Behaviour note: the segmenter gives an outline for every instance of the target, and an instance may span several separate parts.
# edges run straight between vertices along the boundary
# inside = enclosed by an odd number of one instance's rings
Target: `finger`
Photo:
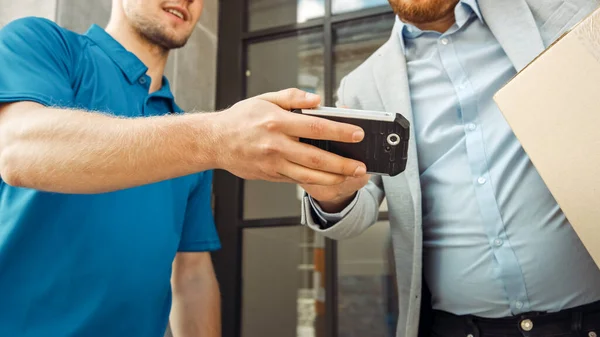
[[[329,186],[337,185],[345,181],[346,177],[326,172],[311,169],[291,162],[289,162],[281,167],[278,173],[294,181],[295,183],[300,184],[312,185]]]
[[[286,176],[279,174],[271,174],[269,175],[265,174],[260,174],[262,175],[258,175],[249,177],[244,177],[244,179],[252,181],[257,180],[273,182],[278,183],[298,183]]]
[[[305,138],[319,140],[327,140],[348,143],[358,143],[364,139],[364,133],[363,129],[356,125],[332,121],[328,119],[298,114],[289,114],[283,121],[281,127],[281,131],[290,136],[300,138]]]
[[[268,181],[279,183],[288,183],[297,184],[298,182],[288,177],[281,174],[276,175],[278,176],[273,177],[269,177]]]
[[[361,177],[349,177],[344,184],[345,189],[348,191],[352,191],[354,192],[361,189],[363,187],[368,184],[370,177],[370,175],[365,175]]]
[[[297,89],[292,88],[275,92],[266,93],[256,97],[275,104],[286,110],[316,108],[321,101],[320,96]]]
[[[366,174],[366,167],[364,163],[351,159],[346,158],[304,143],[296,142],[292,142],[284,148],[287,148],[283,156],[289,161],[308,168],[338,175],[349,177],[360,177]]]
[[[336,186],[336,189],[328,190],[330,194],[335,192],[337,194],[330,198],[336,197],[340,194],[350,194],[354,193],[362,188],[367,185],[370,175],[364,175],[366,176],[356,178],[354,177],[346,177],[345,181],[338,186]],[[318,189],[322,194],[322,187],[324,186],[316,185],[302,184],[301,187],[308,193],[312,195],[310,192]],[[329,197],[325,199],[330,199]]]

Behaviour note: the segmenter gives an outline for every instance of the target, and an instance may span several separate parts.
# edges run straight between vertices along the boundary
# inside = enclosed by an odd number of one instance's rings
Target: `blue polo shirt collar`
[[[102,28],[95,24],[93,24],[85,34],[88,37],[108,55],[123,72],[130,83],[133,83],[146,74],[148,69],[140,59],[132,53],[128,51],[117,41]]]

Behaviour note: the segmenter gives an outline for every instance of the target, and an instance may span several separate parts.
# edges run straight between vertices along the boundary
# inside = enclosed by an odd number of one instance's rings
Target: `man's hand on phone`
[[[308,138],[351,143],[360,142],[364,137],[364,131],[356,126],[290,112],[292,108],[316,108],[321,100],[318,96],[295,89],[290,89],[261,95],[239,102],[230,108],[219,113],[216,125],[218,137],[217,143],[223,145],[219,150],[217,166],[242,178],[325,186],[338,185],[350,177],[364,177],[367,169],[363,163],[342,157],[300,142],[298,138]]]
[[[371,177],[366,174],[360,177],[349,177],[343,182],[339,184],[331,186],[308,185],[306,184],[300,185],[313,199],[319,203],[323,211],[330,213],[337,213],[341,211],[352,201],[356,194],[356,192],[366,185]]]

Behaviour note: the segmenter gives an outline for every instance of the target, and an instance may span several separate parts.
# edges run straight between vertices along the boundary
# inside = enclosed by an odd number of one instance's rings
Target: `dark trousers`
[[[554,313],[528,313],[509,318],[489,319],[472,316],[457,316],[449,313],[433,310],[432,315],[432,324],[430,332],[430,337],[600,337],[600,302]]]

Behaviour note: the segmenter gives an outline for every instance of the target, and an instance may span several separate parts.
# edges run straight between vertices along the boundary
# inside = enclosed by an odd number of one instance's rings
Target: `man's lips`
[[[171,7],[165,7],[163,10],[168,13],[178,18],[183,21],[187,21],[189,17],[189,14],[187,10],[181,7],[173,6],[169,6]]]

